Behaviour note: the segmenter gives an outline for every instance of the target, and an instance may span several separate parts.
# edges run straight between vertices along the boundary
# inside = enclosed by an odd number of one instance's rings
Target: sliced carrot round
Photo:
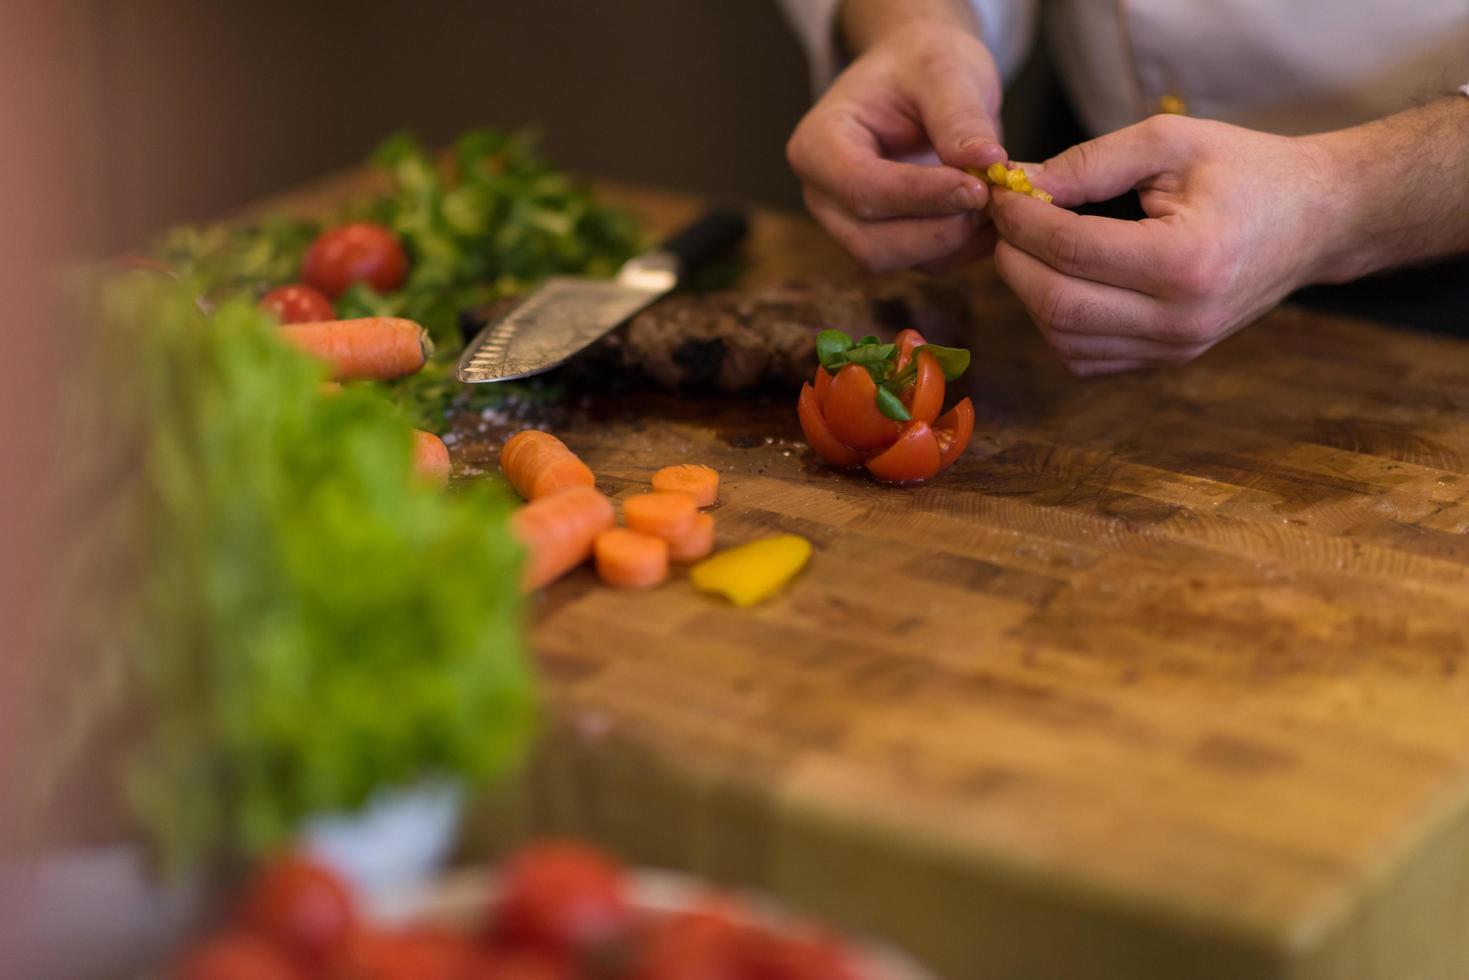
[[[595,563],[598,574],[607,584],[622,588],[647,589],[664,581],[668,574],[669,546],[662,538],[623,528],[614,528],[598,534],[594,545]]]
[[[669,541],[669,557],[671,561],[686,563],[700,560],[712,552],[715,544],[715,520],[712,514],[700,512],[696,517],[689,530],[682,536]]]
[[[905,424],[902,434],[894,444],[882,453],[867,460],[865,466],[873,476],[882,481],[894,483],[913,483],[929,479],[938,473],[941,465],[941,455],[938,444],[928,424],[916,419]]]
[[[414,429],[413,434],[413,465],[415,472],[432,483],[441,486],[447,483],[452,471],[452,464],[447,447],[440,437],[430,432]]]
[[[804,384],[798,403],[798,414],[803,432],[810,448],[826,462],[839,467],[854,467],[862,461],[857,452],[841,443],[830,431],[822,415],[812,385]]]
[[[698,513],[695,497],[680,491],[656,491],[629,496],[624,501],[624,518],[629,529],[668,540],[675,539],[687,533]]]
[[[966,397],[957,403],[934,424],[933,430],[941,451],[941,468],[946,468],[954,463],[964,451],[970,441],[974,426],[974,411],[970,398]]]
[[[710,506],[718,500],[719,473],[709,466],[697,464],[680,464],[663,468],[654,473],[651,483],[654,489],[660,491],[680,491],[692,495],[698,507]]]

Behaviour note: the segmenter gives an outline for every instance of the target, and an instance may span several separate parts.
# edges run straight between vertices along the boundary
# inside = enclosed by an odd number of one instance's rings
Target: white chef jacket
[[[1006,79],[1012,79],[1034,43],[1044,6],[1044,36],[1062,83],[1081,120],[1094,135],[1118,129],[1159,111],[1178,111],[1276,133],[1297,134],[1343,128],[1396,112],[1455,90],[1469,78],[1469,0],[1045,0],[972,0],[985,40]],[[842,66],[834,20],[840,0],[780,0],[808,53],[815,90],[824,89]]]

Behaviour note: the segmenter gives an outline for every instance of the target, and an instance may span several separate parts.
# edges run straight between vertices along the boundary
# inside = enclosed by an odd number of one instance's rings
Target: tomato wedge
[[[898,440],[888,449],[866,461],[866,467],[873,476],[886,482],[899,483],[912,483],[929,479],[940,471],[942,458],[938,443],[929,425],[921,420],[914,419],[904,425]]]
[[[815,391],[810,384],[803,384],[798,403],[798,414],[803,432],[810,448],[825,461],[839,467],[854,467],[860,463],[861,459],[857,452],[841,443],[830,431],[817,404]]]
[[[869,373],[859,365],[849,364],[840,370],[832,380],[820,409],[827,427],[840,443],[858,450],[874,450],[886,448],[897,441],[901,427],[899,423],[883,415],[876,404],[876,385]]]
[[[907,366],[912,356],[912,352],[916,347],[924,345],[927,340],[916,330],[909,328],[899,332],[894,341],[897,347],[898,356],[896,361],[895,370],[900,372]]]
[[[930,353],[919,353],[916,379],[914,385],[905,391],[904,398],[912,417],[932,425],[941,411],[946,388],[943,372],[938,360]]]
[[[933,430],[941,451],[941,468],[946,468],[954,463],[967,447],[972,435],[974,424],[974,411],[970,398],[966,397],[957,403],[934,424]]]
[[[818,364],[812,382],[816,403],[820,407],[824,406],[826,393],[832,381],[832,375],[822,366]]]

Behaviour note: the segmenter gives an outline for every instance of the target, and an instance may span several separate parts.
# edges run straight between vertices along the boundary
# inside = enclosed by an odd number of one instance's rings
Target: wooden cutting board
[[[614,496],[642,490],[658,466],[696,460],[722,471],[721,544],[789,530],[812,539],[816,553],[802,579],[763,607],[737,611],[677,580],[653,593],[621,594],[577,572],[535,602],[531,636],[547,681],[551,736],[521,785],[486,807],[485,825],[498,843],[525,831],[574,830],[622,847],[631,857],[767,888],[816,912],[897,940],[953,978],[1315,978],[1463,980],[1469,965],[1469,344],[1284,308],[1186,368],[1103,379],[1073,380],[1056,364],[988,268],[974,274],[977,313],[969,387],[979,418],[969,454],[929,487],[893,490],[816,466],[802,444],[791,399],[575,398],[554,423]],[[813,225],[796,215],[760,214],[750,248],[752,282],[857,273]],[[459,419],[455,466],[463,476],[493,468],[504,420]],[[659,232],[693,215],[697,202],[674,195],[609,188]],[[286,203],[313,207],[329,192],[319,188]]]

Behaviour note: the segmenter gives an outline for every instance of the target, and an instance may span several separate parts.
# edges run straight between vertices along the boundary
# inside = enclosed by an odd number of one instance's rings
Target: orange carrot
[[[525,430],[517,434],[505,443],[500,456],[502,472],[522,497],[533,500],[565,488],[575,486],[594,487],[595,478],[590,469],[555,436],[536,430]]]
[[[413,464],[415,472],[424,477],[430,482],[440,486],[447,483],[453,470],[447,446],[437,435],[416,428],[413,432]]]
[[[511,517],[511,530],[527,549],[522,586],[527,591],[546,586],[589,558],[598,535],[614,526],[615,516],[611,501],[595,489],[588,487],[570,487],[558,493],[548,495],[519,508]]]
[[[622,528],[613,528],[598,535],[595,541],[595,560],[598,574],[607,584],[622,588],[641,589],[659,584],[667,578],[669,551],[668,544],[661,538]]]
[[[701,560],[713,551],[715,540],[715,518],[710,514],[701,512],[697,515],[689,530],[682,536],[669,541],[669,559],[675,562],[686,563]]]
[[[658,491],[680,491],[688,493],[695,498],[697,506],[706,507],[715,503],[718,497],[719,473],[711,467],[697,464],[680,464],[659,469],[652,477],[652,487]]]
[[[423,328],[411,320],[387,317],[365,317],[356,319],[287,324],[278,328],[286,340],[307,354],[330,365],[332,381],[365,380],[387,380],[418,372],[432,352],[432,344]]]
[[[624,517],[627,525],[630,529],[671,541],[686,534],[693,524],[698,512],[695,500],[691,495],[680,491],[656,491],[629,496],[624,501]]]

